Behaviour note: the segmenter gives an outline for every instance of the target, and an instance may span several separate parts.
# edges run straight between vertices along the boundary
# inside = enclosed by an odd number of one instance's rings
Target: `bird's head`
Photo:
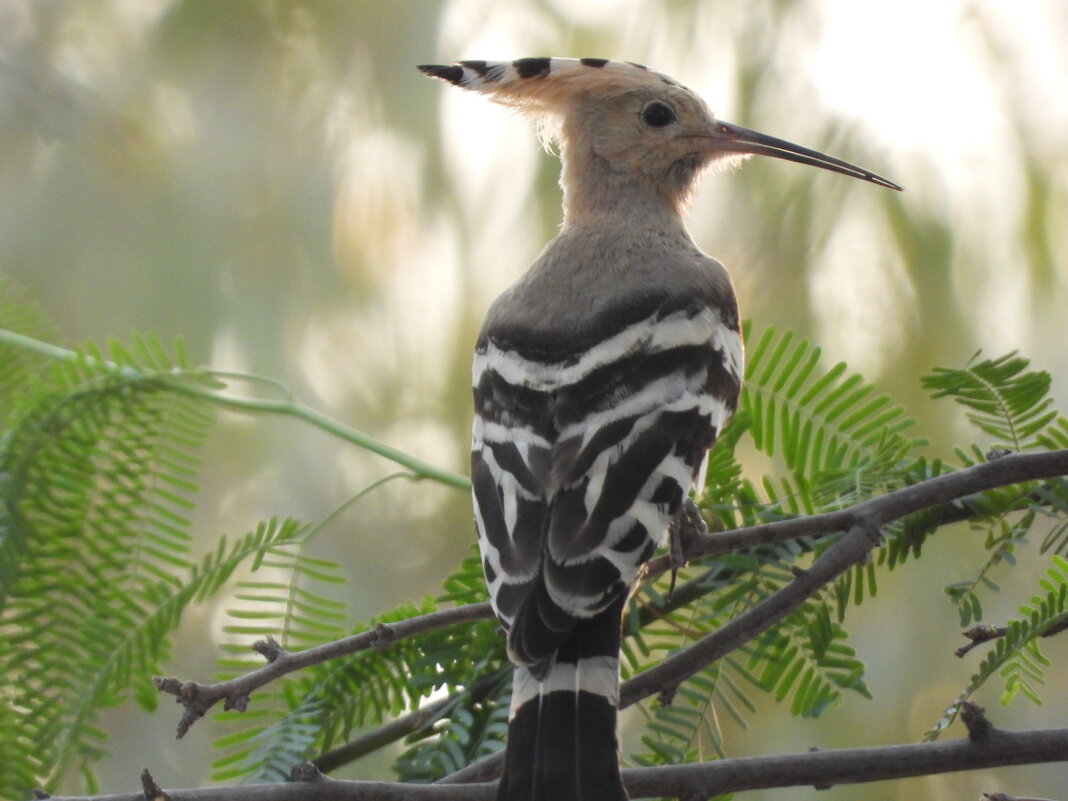
[[[716,118],[705,102],[695,93],[665,75],[637,64],[600,59],[530,58],[509,62],[462,61],[455,65],[418,67],[426,74],[487,95],[493,100],[537,118],[547,139],[559,141],[564,162],[563,185],[571,211],[577,204],[599,207],[615,202],[632,203],[640,196],[660,198],[677,209],[690,193],[701,170],[715,162],[732,161],[754,154],[771,156],[823,168],[894,189],[901,188],[892,182],[848,162]]]

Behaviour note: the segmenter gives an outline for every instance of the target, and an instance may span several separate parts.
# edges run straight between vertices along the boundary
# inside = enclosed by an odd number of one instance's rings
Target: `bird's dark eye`
[[[657,100],[646,105],[642,110],[641,115],[641,119],[648,125],[655,128],[662,128],[675,121],[676,117],[674,110],[666,104]]]

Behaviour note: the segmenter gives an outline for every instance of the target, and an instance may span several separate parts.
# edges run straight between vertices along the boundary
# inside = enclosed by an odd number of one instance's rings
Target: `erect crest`
[[[629,62],[594,58],[521,58],[514,61],[461,61],[453,65],[423,65],[418,68],[427,75],[448,81],[462,88],[487,94],[493,101],[531,113],[536,116],[557,113],[568,101],[588,92],[610,92],[651,85],[680,85],[669,77],[641,65]]]

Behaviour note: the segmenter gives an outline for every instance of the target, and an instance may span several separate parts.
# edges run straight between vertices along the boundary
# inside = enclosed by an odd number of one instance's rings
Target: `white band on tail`
[[[580,659],[578,664],[557,663],[543,682],[536,680],[525,667],[517,667],[514,676],[509,718],[513,717],[517,709],[539,695],[560,691],[572,692],[585,691],[605,697],[614,707],[618,703],[619,669],[618,658],[602,656]]]

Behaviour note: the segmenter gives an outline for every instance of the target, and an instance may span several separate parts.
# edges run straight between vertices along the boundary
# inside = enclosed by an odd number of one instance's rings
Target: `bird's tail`
[[[515,670],[504,772],[499,785],[496,801],[627,801],[620,776],[617,730],[621,601],[596,616],[577,625],[560,647],[554,664],[539,681],[526,666]]]

